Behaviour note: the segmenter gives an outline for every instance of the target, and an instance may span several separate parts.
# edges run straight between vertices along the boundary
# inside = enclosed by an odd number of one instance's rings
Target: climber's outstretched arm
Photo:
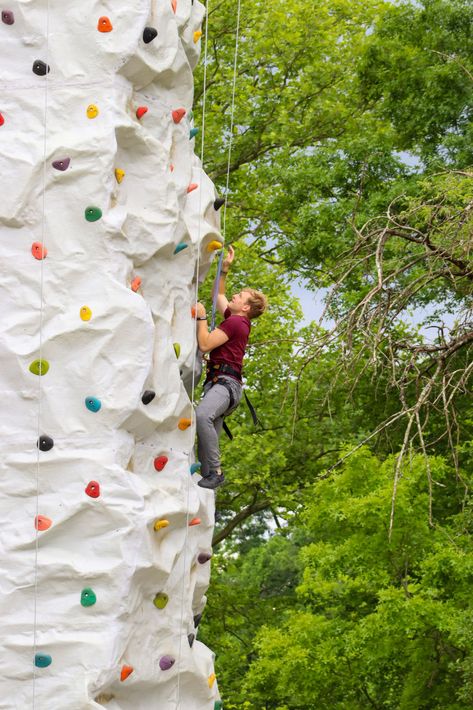
[[[219,346],[224,344],[229,338],[219,327],[209,333],[208,330],[208,325],[205,308],[201,303],[196,303],[197,329],[197,338],[199,349],[204,353],[209,352]]]
[[[218,285],[218,292],[216,304],[218,312],[223,316],[228,306],[228,300],[225,295],[226,285],[226,276],[234,259],[234,248],[230,245],[228,249],[228,253],[225,259],[223,260],[221,272]]]

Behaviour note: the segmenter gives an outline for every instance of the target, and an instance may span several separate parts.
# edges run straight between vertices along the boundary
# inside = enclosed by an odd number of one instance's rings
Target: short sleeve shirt
[[[228,341],[212,350],[210,354],[210,362],[217,364],[225,363],[235,369],[241,377],[243,359],[251,328],[250,320],[246,316],[232,315],[230,309],[226,308],[224,315],[224,320],[218,326],[228,337]]]

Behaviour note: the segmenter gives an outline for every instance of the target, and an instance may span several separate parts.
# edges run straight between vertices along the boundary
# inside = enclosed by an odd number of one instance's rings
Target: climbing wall
[[[202,279],[221,241],[215,191],[194,153],[193,69],[199,58],[204,6],[188,0],[12,0],[2,6],[0,29],[0,172],[2,179],[0,206],[2,322],[0,373],[3,407],[0,468],[0,617],[2,630],[0,708],[79,710],[86,708],[184,710],[220,708],[211,652],[195,637],[209,579],[214,493],[196,487],[191,392],[195,354],[195,324],[191,315],[196,282]]]

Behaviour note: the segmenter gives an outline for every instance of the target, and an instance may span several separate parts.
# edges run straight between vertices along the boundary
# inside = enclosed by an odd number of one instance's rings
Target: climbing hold
[[[44,76],[48,73],[50,72],[50,67],[44,62],[40,60],[35,60],[33,64],[32,70],[36,75],[40,76]]]
[[[80,602],[82,606],[87,607],[93,606],[97,600],[96,595],[91,588],[84,588],[81,593],[81,597]]]
[[[195,640],[195,634],[191,633],[189,633],[187,639],[188,637],[188,642],[190,647],[192,648],[193,644]]]
[[[80,315],[81,320],[85,321],[89,321],[92,317],[92,313],[91,309],[87,306],[82,306],[79,313]]]
[[[93,412],[98,412],[101,408],[101,401],[98,399],[94,397],[86,397],[85,400],[85,404],[87,408],[88,409]]]
[[[195,127],[193,128],[191,128],[189,134],[189,139],[192,140],[199,132],[199,128]]]
[[[52,664],[52,657],[48,654],[35,653],[35,666],[39,668],[45,668]]]
[[[150,390],[145,390],[142,396],[141,400],[144,405],[148,404],[155,398],[156,394],[154,391]]]
[[[44,531],[50,528],[52,524],[52,520],[42,515],[37,515],[35,518],[35,524],[34,522],[35,528],[39,531]]]
[[[165,671],[170,669],[174,664],[176,660],[172,657],[167,655],[162,657],[159,661],[159,665],[161,669],[161,670]]]
[[[120,676],[120,680],[123,682],[124,681],[133,673],[134,669],[132,666],[124,665],[121,670]]]
[[[46,435],[42,435],[38,438],[37,442],[37,446],[40,450],[45,452],[50,450],[54,447],[54,442],[52,438]]]
[[[148,26],[144,28],[143,35],[143,41],[147,44],[153,41],[156,37],[158,33],[156,29],[153,27]]]
[[[223,244],[217,240],[213,240],[208,244],[206,248],[207,252],[210,252],[218,250],[222,248]]]
[[[170,164],[170,172],[173,172],[174,170],[174,165],[172,164]]]
[[[140,119],[148,112],[148,108],[145,106],[141,106],[137,108],[136,112],[136,116],[139,120]]]
[[[192,463],[190,467],[190,471],[191,475],[195,474],[197,472],[201,469],[201,463],[199,462],[194,462],[196,463]]]
[[[200,564],[204,564],[209,561],[212,557],[212,553],[206,552],[202,552],[198,555],[197,559]]]
[[[223,702],[220,700],[216,700],[214,704],[214,710],[223,710]]]
[[[191,426],[192,422],[190,418],[181,418],[178,423],[178,427],[182,432]]]
[[[137,276],[132,280],[131,284],[131,288],[133,292],[137,292],[140,287],[142,283],[142,281],[141,277]]]
[[[172,111],[172,117],[175,124],[178,124],[186,114],[186,110],[183,108],[179,108]]]
[[[154,468],[158,471],[162,471],[167,463],[168,462],[168,458],[169,457],[163,455],[156,457],[154,460]]]
[[[211,689],[216,679],[216,675],[217,674],[213,673],[208,677],[208,685]]]
[[[160,592],[155,595],[153,602],[155,606],[159,609],[164,609],[166,606],[169,600],[168,595],[163,592]]]
[[[188,186],[187,191],[187,193],[189,193],[198,188],[198,184],[194,183],[192,183]]]
[[[216,198],[213,204],[215,210],[218,211],[225,203],[225,198]]]
[[[85,493],[92,498],[96,498],[100,497],[100,484],[96,481],[90,481],[87,485],[85,489]]]
[[[86,114],[89,119],[93,119],[97,117],[99,114],[99,110],[97,106],[93,104],[91,104],[87,107],[86,112]]]
[[[194,113],[192,109],[188,112],[187,116],[190,123],[190,120],[191,122],[194,116]]]
[[[111,32],[113,29],[113,27],[110,20],[107,16],[103,16],[99,18],[97,26],[98,31],[102,32],[103,33]]]
[[[3,23],[9,25],[13,25],[15,20],[14,19],[14,14],[12,11],[4,10],[1,14]]]
[[[29,367],[30,373],[40,376],[47,374],[49,367],[49,363],[45,360],[41,359],[37,359],[32,362]]]
[[[181,350],[181,347],[179,343],[174,343],[173,346],[176,357],[179,358]]]
[[[85,209],[85,217],[87,221],[92,222],[98,221],[102,216],[102,212],[100,208],[92,206],[90,206]]]
[[[31,252],[35,259],[40,260],[46,258],[47,254],[47,249],[43,246],[41,242],[34,242],[31,248]]]
[[[191,314],[192,318],[195,318],[196,316],[196,310],[195,306],[192,306],[191,309]]]
[[[120,184],[123,180],[125,176],[125,171],[121,169],[117,168],[115,170],[115,175],[116,181]]]
[[[183,250],[187,248],[189,246],[184,242],[179,242],[175,248],[173,253],[176,254]]]
[[[2,114],[0,112],[0,126],[3,126],[4,124],[5,120]]]
[[[196,30],[193,34],[193,39],[194,43],[197,43],[201,37],[202,35],[202,31],[200,30]]]
[[[177,0],[171,0],[171,6],[174,13],[176,13],[177,7]]]
[[[165,528],[169,526],[169,521],[164,519],[159,519],[161,520],[156,520],[153,527],[155,531],[158,531]]]
[[[195,526],[201,524],[201,519],[197,517],[195,517],[189,522],[189,526]]]
[[[202,618],[202,613],[198,614],[193,617],[194,626],[197,628]]]
[[[52,162],[52,166],[57,170],[62,171],[66,171],[70,164],[70,158],[63,158],[65,159],[56,160]]]

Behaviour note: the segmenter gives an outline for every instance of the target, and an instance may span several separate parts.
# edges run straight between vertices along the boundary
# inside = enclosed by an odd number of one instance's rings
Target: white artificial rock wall
[[[111,710],[199,710],[220,707],[211,651],[189,634],[197,634],[193,618],[203,611],[209,575],[214,508],[213,493],[198,488],[190,470],[193,459],[194,425],[181,430],[178,423],[193,416],[189,394],[195,351],[195,327],[191,315],[199,254],[201,281],[213,256],[207,245],[220,238],[214,187],[201,168],[192,138],[193,69],[199,58],[204,7],[195,0],[2,0],[0,30],[0,210],[2,327],[0,373],[3,406],[0,469],[0,709],[71,710],[105,707]],[[146,43],[142,37],[145,27],[157,29],[157,37]],[[47,361],[50,370],[34,374],[37,359]],[[143,405],[142,396],[147,389],[156,392],[153,400]],[[172,112],[182,108],[187,112],[180,120]],[[38,61],[51,67],[45,76]]]

